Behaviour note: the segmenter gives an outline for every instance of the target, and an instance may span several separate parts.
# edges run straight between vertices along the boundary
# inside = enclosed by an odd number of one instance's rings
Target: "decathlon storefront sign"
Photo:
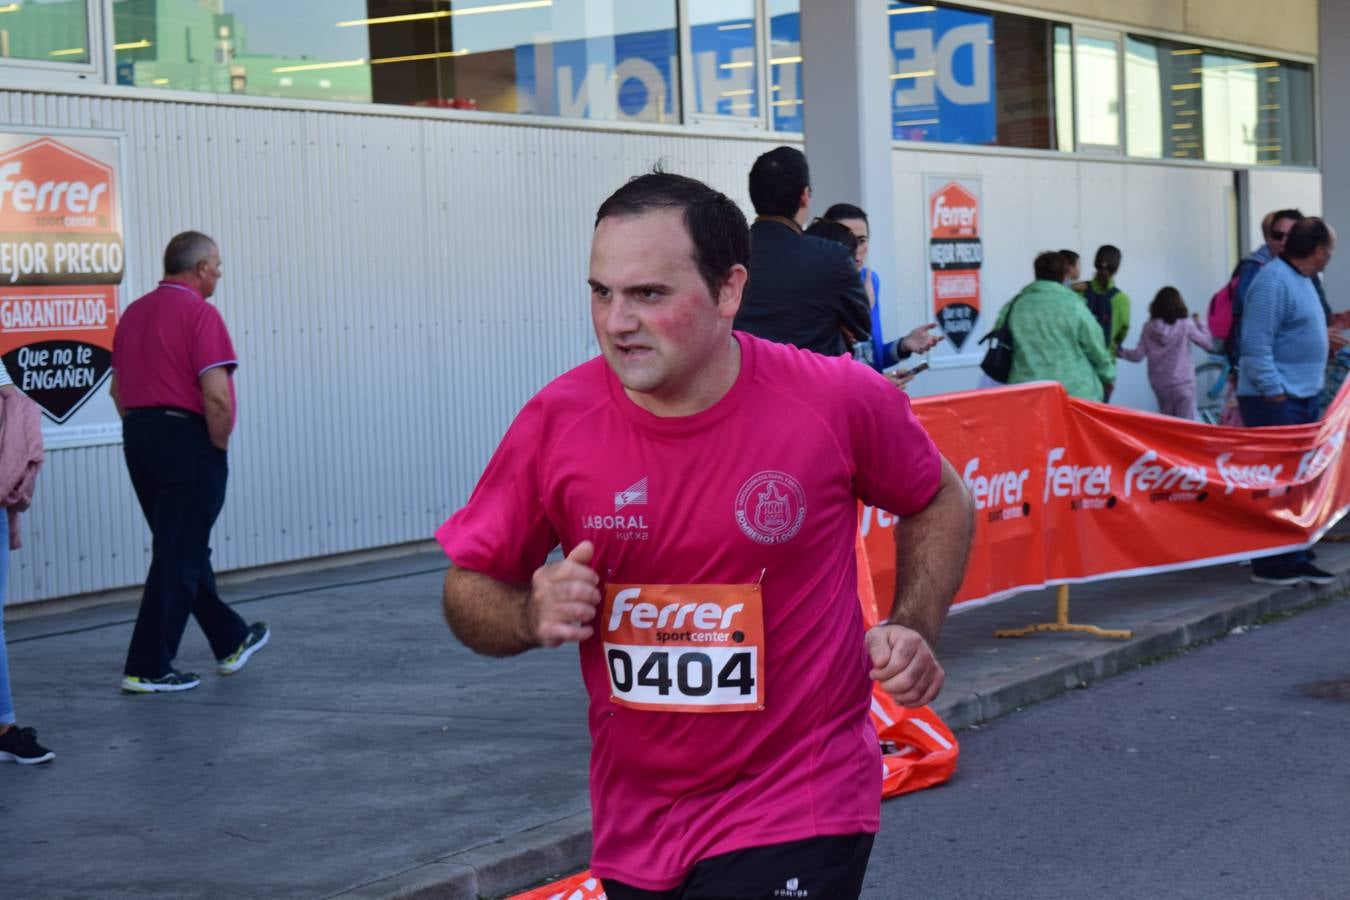
[[[118,178],[119,143],[115,137],[0,132],[0,361],[15,384],[39,405],[43,413],[44,437],[49,447],[76,446],[117,440],[121,426],[106,386],[119,307],[118,290],[124,275],[123,229]]]

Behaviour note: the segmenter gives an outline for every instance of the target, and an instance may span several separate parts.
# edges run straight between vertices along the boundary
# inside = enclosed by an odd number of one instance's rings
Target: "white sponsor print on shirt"
[[[630,506],[645,506],[649,504],[648,477],[644,477],[626,489],[615,491],[613,495],[615,514],[583,515],[581,522],[582,531],[607,532],[607,536],[621,541],[648,540],[650,536],[650,527],[645,514],[622,514],[622,510]]]
[[[646,505],[648,501],[648,476],[644,477],[625,490],[615,492],[614,499],[614,505],[616,513],[631,505]]]
[[[800,482],[791,475],[777,470],[765,470],[752,475],[742,486],[737,495],[734,512],[738,526],[748,538],[758,543],[770,545],[783,543],[791,539],[799,532],[806,514],[806,497]]]
[[[774,897],[795,898],[805,898],[809,897],[809,891],[799,887],[799,879],[795,877],[787,880],[784,888],[775,889]]]

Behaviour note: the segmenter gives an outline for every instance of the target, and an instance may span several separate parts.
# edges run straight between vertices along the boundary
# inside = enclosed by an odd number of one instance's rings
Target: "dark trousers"
[[[804,897],[813,900],[856,900],[860,895],[875,834],[852,834],[838,836],[823,836],[779,844],[754,847],[706,858],[697,863],[680,886],[666,891],[649,891],[609,879],[602,880],[608,900],[773,900],[780,897]]]
[[[1287,397],[1283,402],[1273,403],[1258,397],[1240,397],[1238,401],[1243,423],[1249,427],[1267,427],[1315,423],[1319,417],[1318,397],[1300,398]],[[1298,551],[1252,560],[1252,573],[1263,576],[1278,576],[1310,560],[1308,550]]]
[[[155,679],[169,672],[190,613],[204,631],[217,660],[230,655],[246,637],[247,627],[243,619],[219,598],[210,561],[209,536],[224,501],[228,470],[225,452],[212,445],[203,419],[177,410],[130,410],[123,422],[124,454],[137,497],[153,535],[152,559],[127,657],[124,674]]]

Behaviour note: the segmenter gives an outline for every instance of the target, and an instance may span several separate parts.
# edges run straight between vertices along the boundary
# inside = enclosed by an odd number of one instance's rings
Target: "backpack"
[[[1111,300],[1116,294],[1120,293],[1119,289],[1113,286],[1103,293],[1095,291],[1090,281],[1083,292],[1084,299],[1091,313],[1103,329],[1104,341],[1107,349],[1111,351],[1112,343],[1112,327],[1113,313]]]
[[[1236,271],[1232,278],[1212,296],[1208,307],[1207,318],[1208,327],[1214,338],[1227,342],[1233,334],[1234,320],[1234,302],[1240,277]]]

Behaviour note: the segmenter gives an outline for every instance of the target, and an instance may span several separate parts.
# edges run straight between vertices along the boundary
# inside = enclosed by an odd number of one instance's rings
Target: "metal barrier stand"
[[[1069,619],[1069,585],[1059,585],[1057,597],[1057,614],[1055,623],[1040,623],[1014,629],[1004,629],[995,631],[995,637],[1002,638],[1020,637],[1039,632],[1077,632],[1090,634],[1098,637],[1114,639],[1130,639],[1133,634],[1132,630],[1114,629],[1104,629],[1092,625],[1070,624]]]

